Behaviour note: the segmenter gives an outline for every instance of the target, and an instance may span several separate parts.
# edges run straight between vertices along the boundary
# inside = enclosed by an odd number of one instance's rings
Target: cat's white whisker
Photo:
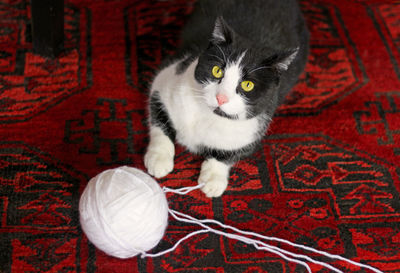
[[[271,68],[271,66],[261,66],[263,67],[259,67],[254,69],[247,73],[250,74],[256,71],[263,69]]]
[[[226,61],[224,60],[218,56],[213,54],[208,54],[208,55],[216,58],[222,62]]]
[[[216,44],[216,47],[219,49],[223,56],[225,64],[226,62],[227,64],[227,59],[225,54],[219,45]]]

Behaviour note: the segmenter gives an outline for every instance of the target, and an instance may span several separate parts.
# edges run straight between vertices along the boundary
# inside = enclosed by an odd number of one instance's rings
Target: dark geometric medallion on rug
[[[319,113],[332,104],[355,91],[368,80],[358,53],[347,31],[342,19],[339,11],[333,5],[317,3],[309,1],[301,1],[302,9],[307,21],[311,34],[309,61],[303,74],[298,84],[288,96],[285,104],[279,108],[278,115],[307,115]]]
[[[0,255],[10,263],[0,265],[0,272],[8,272],[7,267],[12,264],[11,272],[19,272],[22,267],[27,272],[70,272],[71,268],[76,271],[79,266],[75,258],[81,255],[79,245],[81,236],[79,229],[77,205],[79,194],[80,181],[85,181],[86,177],[68,167],[63,165],[41,151],[20,142],[0,142],[0,218],[2,222],[0,241]]]

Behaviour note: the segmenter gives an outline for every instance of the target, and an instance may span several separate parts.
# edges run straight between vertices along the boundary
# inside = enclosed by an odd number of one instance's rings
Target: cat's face
[[[215,113],[228,118],[239,119],[244,119],[253,117],[264,112],[267,107],[273,107],[277,99],[277,90],[281,73],[286,70],[296,55],[297,51],[279,52],[265,48],[261,49],[253,48],[250,43],[237,35],[229,28],[221,18],[217,19],[212,39],[209,46],[200,56],[195,71],[195,78],[202,86],[201,95],[204,99],[208,107],[212,109]]]

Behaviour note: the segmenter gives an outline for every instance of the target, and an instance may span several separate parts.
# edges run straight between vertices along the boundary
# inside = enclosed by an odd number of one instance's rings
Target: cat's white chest
[[[189,149],[195,152],[203,146],[221,150],[234,150],[242,148],[256,141],[259,125],[257,119],[241,120],[233,120],[216,115],[201,100],[194,90],[193,81],[185,73],[181,75],[175,75],[175,64],[163,70],[156,78],[153,84],[152,91],[157,90],[171,120],[176,130],[176,141]]]

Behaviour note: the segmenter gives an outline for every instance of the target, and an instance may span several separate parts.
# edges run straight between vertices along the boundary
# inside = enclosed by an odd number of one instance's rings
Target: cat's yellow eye
[[[222,77],[223,76],[223,72],[221,68],[220,67],[216,65],[216,67],[215,65],[212,69],[212,75],[216,78],[218,79]]]
[[[241,84],[242,89],[247,92],[249,92],[253,90],[254,88],[254,83],[251,81],[242,81]]]

